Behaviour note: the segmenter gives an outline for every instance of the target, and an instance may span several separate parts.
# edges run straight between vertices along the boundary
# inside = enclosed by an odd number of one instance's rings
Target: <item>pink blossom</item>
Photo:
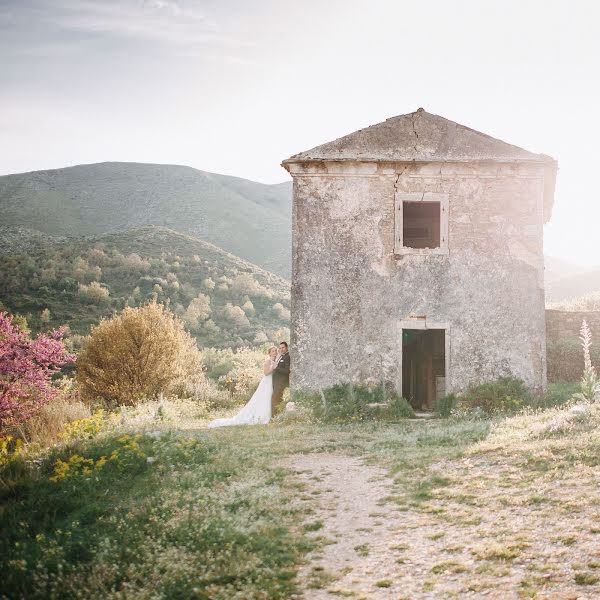
[[[39,412],[41,408],[59,393],[58,389],[52,385],[51,378],[64,364],[75,362],[75,356],[67,352],[62,341],[64,329],[58,329],[46,334],[40,334],[34,339],[13,324],[13,317],[0,311],[0,432],[12,427],[19,425]]]

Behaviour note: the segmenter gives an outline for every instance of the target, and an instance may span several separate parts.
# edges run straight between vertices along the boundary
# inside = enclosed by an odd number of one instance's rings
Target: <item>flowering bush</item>
[[[105,410],[100,409],[94,413],[91,417],[81,419],[70,422],[65,427],[62,435],[63,439],[92,439],[107,426],[109,421],[108,415]]]
[[[23,444],[21,439],[15,439],[11,436],[0,437],[0,469],[7,465],[22,454],[23,450]]]
[[[49,477],[50,481],[57,483],[66,480],[81,481],[82,479],[97,480],[100,473],[107,464],[115,466],[120,470],[124,470],[133,465],[142,463],[146,457],[140,446],[141,433],[134,436],[126,434],[117,439],[119,447],[106,454],[102,455],[95,459],[91,457],[85,457],[78,454],[71,455],[67,460],[57,459],[53,466],[53,474]]]
[[[14,324],[12,316],[0,311],[0,432],[19,425],[38,413],[44,405],[56,397],[59,391],[51,382],[51,376],[59,371],[61,366],[75,361],[75,356],[67,352],[62,341],[64,329],[59,329],[46,334],[40,334],[34,339]]]

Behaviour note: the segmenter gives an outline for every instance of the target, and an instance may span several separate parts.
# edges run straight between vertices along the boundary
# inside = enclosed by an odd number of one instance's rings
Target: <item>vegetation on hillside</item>
[[[32,331],[44,331],[54,326],[68,324],[76,348],[80,341],[77,336],[88,334],[91,326],[127,306],[139,306],[151,300],[170,303],[170,307],[182,320],[201,347],[237,347],[263,344],[269,340],[288,337],[290,299],[288,282],[203,241],[162,228],[147,227],[141,229],[89,238],[80,238],[57,244],[34,246],[24,253],[3,255],[0,270],[0,301],[14,313],[25,315]]]
[[[600,311],[600,291],[595,291],[581,296],[564,300],[548,303],[548,308],[556,310],[561,310],[575,312]]]
[[[55,236],[88,236],[120,231],[150,225],[162,226],[203,239],[283,277],[289,278],[291,266],[291,182],[267,185],[239,178],[210,173],[183,166],[111,162],[4,176],[0,176],[0,204],[3,225],[27,228]],[[21,244],[16,236],[12,236],[15,244]]]

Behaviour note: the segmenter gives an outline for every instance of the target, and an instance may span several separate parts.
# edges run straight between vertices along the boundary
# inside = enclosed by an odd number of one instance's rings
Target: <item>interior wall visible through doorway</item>
[[[445,329],[429,328],[402,328],[402,394],[416,410],[434,410],[437,400],[446,394],[447,363],[446,348],[447,342]]]

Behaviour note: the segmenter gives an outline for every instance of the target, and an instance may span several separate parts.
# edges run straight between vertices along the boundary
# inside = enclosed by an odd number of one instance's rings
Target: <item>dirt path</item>
[[[558,600],[582,600],[600,597],[600,552],[597,519],[600,514],[594,501],[593,478],[571,479],[535,489],[522,476],[522,470],[512,465],[501,465],[484,458],[442,462],[430,469],[430,480],[440,486],[429,489],[421,501],[403,495],[402,485],[395,485],[383,469],[365,464],[360,458],[325,453],[293,456],[285,462],[303,488],[296,500],[314,511],[306,513],[305,526],[312,536],[323,536],[325,544],[311,555],[298,574],[303,599],[316,600],[348,597],[356,599],[475,598],[534,598]],[[568,490],[568,504],[562,505],[563,490]]]
[[[302,586],[305,590],[303,598],[312,599],[330,599],[336,596],[350,596],[356,598],[401,598],[401,588],[396,577],[398,569],[396,547],[398,535],[394,532],[398,519],[396,509],[384,506],[382,500],[392,492],[392,486],[383,469],[365,465],[361,459],[329,454],[296,455],[286,462],[286,466],[295,470],[298,479],[306,485],[305,493],[299,500],[314,502],[316,497],[318,505],[308,524],[323,525],[311,535],[326,537],[329,541],[300,571],[299,578]]]

